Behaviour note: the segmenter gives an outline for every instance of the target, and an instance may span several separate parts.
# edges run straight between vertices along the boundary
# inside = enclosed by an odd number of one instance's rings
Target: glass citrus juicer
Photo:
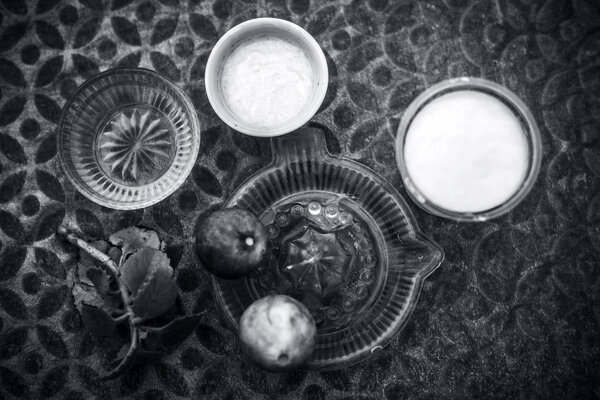
[[[212,284],[217,302],[227,323],[236,331],[241,314],[253,301],[270,294],[285,294],[297,299],[305,304],[315,319],[318,331],[316,347],[306,366],[312,369],[335,369],[352,365],[369,357],[373,350],[389,343],[406,323],[414,307],[425,278],[439,266],[444,256],[441,247],[421,234],[412,213],[395,188],[367,167],[348,159],[332,156],[327,150],[323,134],[319,130],[307,128],[272,139],[273,161],[244,182],[224,206],[244,208],[259,216],[267,229],[269,244],[265,262],[249,276],[235,280],[222,280],[213,276]]]

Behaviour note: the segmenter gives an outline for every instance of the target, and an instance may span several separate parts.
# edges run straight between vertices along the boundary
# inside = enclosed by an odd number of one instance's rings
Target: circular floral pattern
[[[600,114],[597,110],[600,11],[593,0],[563,1],[481,0],[398,1],[382,0],[355,1],[137,0],[60,0],[44,1],[0,0],[0,307],[0,397],[85,399],[119,397],[165,399],[183,397],[320,399],[325,398],[381,399],[502,397],[507,398],[595,398],[600,392],[595,375],[600,357],[600,273],[597,267],[600,260]],[[484,224],[466,225],[438,219],[412,207],[423,230],[446,248],[447,260],[426,282],[420,301],[405,331],[373,360],[340,372],[320,373],[299,371],[272,376],[243,363],[232,333],[224,329],[211,296],[208,277],[186,245],[198,218],[221,204],[238,185],[270,160],[269,141],[247,137],[228,129],[212,111],[203,90],[203,75],[210,49],[224,32],[241,21],[258,16],[287,18],[307,29],[325,50],[331,76],[326,103],[310,124],[324,131],[330,150],[365,163],[403,191],[393,156],[393,138],[404,108],[425,88],[445,78],[467,75],[490,77],[514,91],[529,105],[542,131],[545,157],[536,190],[512,213]],[[63,104],[81,82],[110,67],[150,68],[177,81],[190,96],[201,120],[203,143],[192,175],[173,196],[148,210],[109,212],[76,193],[56,164],[56,128]],[[149,362],[111,383],[91,383],[104,369],[104,363],[64,291],[72,276],[74,248],[52,234],[63,219],[92,236],[111,233],[133,224],[149,225],[166,237],[184,309],[205,311],[204,322],[182,347],[158,362]]]

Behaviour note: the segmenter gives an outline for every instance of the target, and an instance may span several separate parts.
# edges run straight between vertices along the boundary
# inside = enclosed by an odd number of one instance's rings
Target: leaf
[[[113,318],[104,310],[95,306],[83,303],[81,306],[81,314],[83,322],[94,338],[99,344],[111,343],[115,338],[116,332],[116,324]]]
[[[103,229],[102,225],[96,216],[90,211],[86,209],[76,209],[75,214],[76,222],[83,233],[89,236],[94,237],[103,237]]]
[[[207,168],[203,166],[199,165],[194,165],[192,172],[192,176],[195,183],[198,187],[200,189],[206,193],[213,196],[220,197],[222,194],[222,189],[221,185],[218,180],[212,172]]]
[[[131,368],[127,370],[121,379],[120,394],[127,396],[131,395],[135,393],[140,390],[143,385],[146,374],[146,365],[142,363],[131,366]]]
[[[206,51],[199,55],[196,59],[190,71],[190,80],[203,80],[204,78],[206,65],[211,51]],[[201,140],[205,139],[202,136]]]
[[[13,199],[17,195],[19,194],[23,186],[27,174],[26,171],[21,171],[8,176],[0,185],[0,203],[5,203]]]
[[[148,277],[140,288],[137,296],[133,299],[134,303],[133,309],[136,316],[144,320],[155,318],[169,310],[175,302],[177,295],[177,288],[172,276],[172,270],[169,266],[169,270],[158,266],[156,270],[151,271]]]
[[[79,0],[79,3],[93,10],[98,11],[103,11],[105,8],[105,0]]]
[[[176,29],[178,24],[178,16],[167,17],[160,20],[155,24],[150,41],[151,45],[155,45],[160,43],[166,40],[172,36]]]
[[[137,296],[138,291],[145,281],[147,276],[154,268],[155,264],[164,263],[168,264],[168,260],[165,254],[155,249],[149,248],[142,248],[126,260],[120,269],[121,277],[130,291],[132,292],[132,296]]]
[[[169,264],[169,260],[164,252],[150,248],[143,248],[128,258],[121,268],[121,276],[128,288],[132,293],[133,305],[133,309],[136,316],[144,320],[151,319],[159,316],[171,308],[175,301],[177,295],[177,291],[173,276],[173,270]]]
[[[360,9],[360,4],[357,8],[355,5],[351,11],[343,13],[347,16],[349,25],[358,31],[362,33],[367,35],[376,36],[379,31],[378,26],[369,15],[365,11]]]
[[[35,175],[37,184],[40,189],[48,198],[61,202],[65,202],[65,196],[63,188],[58,179],[51,174],[45,171],[36,168]]]
[[[141,41],[140,36],[137,28],[134,24],[127,19],[123,17],[111,17],[111,23],[112,27],[115,33],[121,40],[127,44],[134,46],[141,46]]]
[[[134,1],[132,0],[113,0],[112,7],[111,5],[111,10],[114,11],[122,8],[128,5]]]
[[[59,334],[53,330],[43,325],[37,325],[37,332],[38,340],[40,344],[44,350],[58,358],[67,359],[68,357],[68,351],[66,346],[64,342]]]
[[[590,148],[585,148],[583,151],[583,157],[588,168],[591,171],[598,176],[600,173],[600,155],[599,151],[600,149],[600,143],[598,142]]]
[[[19,354],[27,341],[28,337],[28,331],[27,327],[18,327],[4,333],[0,338],[0,359],[8,359],[13,357]]]
[[[226,132],[221,125],[217,125],[209,128],[202,132],[200,150],[200,154],[209,154],[211,150],[219,139],[221,137],[226,134]]]
[[[24,236],[24,230],[22,225],[18,218],[9,212],[0,209],[0,227],[5,234],[10,237],[18,241],[22,241]]]
[[[381,51],[376,43],[370,42],[353,50],[348,59],[346,63],[348,72],[355,73],[359,72],[363,70],[373,61],[381,55]]]
[[[221,384],[223,377],[224,366],[222,362],[220,362],[208,368],[205,372],[197,387],[198,394],[203,395],[209,395],[213,393],[218,390]]]
[[[74,303],[77,309],[81,312],[84,304],[100,308],[104,306],[104,301],[98,293],[93,286],[82,283],[74,283],[72,290],[72,294],[74,298]]]
[[[65,209],[61,206],[57,207],[48,207],[44,209],[39,220],[37,224],[38,228],[35,237],[35,241],[39,241],[44,239],[54,234],[59,224],[61,224],[64,218],[65,214]]]
[[[39,0],[36,9],[36,14],[40,14],[45,13],[49,11],[55,7],[56,5],[60,3],[60,0]]]
[[[19,397],[30,398],[29,394],[29,390],[28,386],[26,382],[20,375],[8,368],[0,366],[0,380],[3,389],[14,396]]]
[[[9,100],[5,102],[5,103],[0,110],[0,126],[5,126],[11,123],[17,119],[21,114],[24,108],[27,98],[23,96],[15,96]],[[23,161],[20,162],[24,163],[26,162],[24,155],[21,148],[21,152],[17,155],[22,156]],[[11,161],[14,157],[9,157],[4,150],[3,151]],[[9,136],[4,134],[0,134],[0,137]],[[1,138],[0,140],[0,146],[2,146]]]
[[[171,59],[171,58],[159,52],[154,51],[150,53],[150,59],[155,70],[160,73],[166,76],[170,79],[174,81],[179,81],[181,73],[177,66]]]
[[[295,0],[290,3],[289,7],[292,12],[298,15],[301,15],[305,13],[309,10],[310,6],[310,1],[308,0]]]
[[[183,255],[184,249],[184,245],[181,245],[171,244],[167,246],[166,247],[165,252],[170,260],[170,264],[173,268],[177,267]]]
[[[176,395],[185,397],[189,396],[189,389],[187,383],[185,379],[176,368],[170,365],[160,362],[154,363],[154,365],[158,379],[167,389]]]
[[[52,159],[57,153],[57,146],[56,133],[52,132],[45,137],[42,141],[36,153],[35,160],[36,164],[41,164],[46,162]]]
[[[66,279],[66,272],[64,268],[56,254],[43,248],[35,247],[34,250],[34,255],[35,263],[36,267],[41,268],[45,272],[50,275],[59,279]]]
[[[11,278],[18,272],[22,265],[25,260],[27,253],[27,249],[24,247],[15,247],[11,248],[7,248],[4,252],[0,258],[0,264],[3,268],[0,268],[0,282]]]
[[[253,391],[258,393],[267,394],[270,392],[268,381],[267,374],[266,372],[252,366],[248,361],[244,360],[245,362],[239,363],[239,376],[241,376],[243,382]]]
[[[179,318],[160,328],[146,328],[147,334],[146,338],[143,343],[145,347],[151,350],[163,350],[168,352],[180,344],[193,332],[200,320],[200,313]]]
[[[7,314],[17,319],[23,320],[27,318],[27,309],[24,303],[17,293],[10,289],[0,287],[0,305],[4,310]]]
[[[350,142],[350,151],[355,152],[359,151],[368,147],[373,140],[377,134],[378,128],[378,123],[374,120],[370,120],[372,121],[367,121],[358,126],[354,133],[352,135]]]
[[[101,25],[103,19],[99,17],[91,17],[83,23],[77,32],[75,36],[73,47],[75,50],[86,45],[91,42],[98,33],[100,31]]]
[[[45,374],[42,380],[42,384],[40,393],[43,398],[48,398],[53,396],[59,392],[65,385],[67,381],[69,369],[69,365],[61,365],[53,368]]]
[[[393,110],[402,111],[407,108],[410,103],[423,89],[421,85],[418,81],[414,79],[410,79],[399,83],[394,89],[390,97],[389,104],[389,108]]]
[[[371,90],[371,89],[364,84],[357,81],[349,81],[347,85],[347,90],[351,100],[357,105],[362,108],[366,110],[373,111],[377,111],[378,107],[378,102],[376,97]]]
[[[36,107],[42,116],[49,121],[54,123],[58,123],[60,118],[61,113],[61,109],[54,100],[47,96],[42,94],[35,94],[34,100]]]
[[[55,314],[61,309],[64,302],[67,297],[68,293],[67,285],[60,285],[62,286],[51,287],[43,291],[40,297],[39,304],[38,302],[37,317],[39,319],[44,319],[49,317]]]
[[[23,73],[20,68],[13,63],[13,62],[3,58],[0,58],[0,77],[7,83],[14,86],[25,88],[26,85]]]
[[[328,29],[334,18],[337,13],[337,7],[332,5],[321,9],[315,14],[309,22],[306,29],[311,35],[316,36],[324,32]]]
[[[14,14],[23,15],[27,14],[27,5],[26,0],[2,0],[1,2],[4,7],[9,11]]]
[[[57,28],[45,21],[39,20],[35,21],[36,33],[40,40],[49,47],[60,50],[64,49],[64,41],[60,33]]]
[[[215,39],[217,35],[217,32],[212,22],[205,16],[198,14],[193,13],[190,17],[190,24],[192,31],[205,40],[209,41]]]
[[[27,30],[27,24],[24,22],[18,22],[14,24],[7,27],[0,38],[0,53],[8,50],[15,46],[25,35]]]
[[[98,74],[99,70],[95,62],[91,59],[82,55],[78,54],[73,54],[72,57],[73,63],[78,74],[87,79],[88,79],[97,74]]]
[[[560,0],[547,0],[543,6],[542,6],[537,14],[536,21],[536,28],[540,31],[546,31],[551,29],[556,26],[561,22],[564,21],[564,17],[568,11],[567,10],[567,6],[564,1]]]
[[[142,227],[136,227],[132,226],[112,234],[109,238],[110,243],[122,249],[123,258],[125,259],[130,255],[142,248],[147,247],[160,250],[164,247],[164,243],[160,239],[158,235],[155,231]]]
[[[416,68],[414,58],[415,57],[414,53],[410,48],[400,41],[396,39],[390,39],[385,42],[385,51],[391,61],[403,70],[410,72],[415,72]],[[464,36],[467,38],[469,36]]]
[[[48,60],[41,66],[38,72],[35,84],[35,87],[42,87],[47,85],[51,83],[58,75],[62,69],[63,63],[63,56],[59,55]]]
[[[116,68],[136,68],[139,64],[141,60],[141,52],[135,52],[122,57],[117,63]]]
[[[306,371],[292,371],[280,374],[277,384],[277,392],[281,394],[285,394],[290,392],[301,386],[306,376]],[[347,390],[348,386],[341,390]]]
[[[219,355],[223,355],[227,353],[226,341],[222,334],[209,325],[202,323],[197,326],[196,331],[196,335],[199,342],[208,350],[214,353]]]
[[[178,217],[171,209],[167,207],[163,204],[164,205],[159,205],[153,208],[153,213],[152,211],[153,218],[157,225],[163,230],[170,235],[180,237],[183,235],[183,228],[180,221]]]

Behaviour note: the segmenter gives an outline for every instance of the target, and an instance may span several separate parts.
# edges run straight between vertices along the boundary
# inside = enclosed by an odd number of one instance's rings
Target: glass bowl
[[[229,30],[215,45],[208,59],[205,72],[205,84],[207,96],[211,105],[218,116],[233,129],[248,135],[260,137],[270,137],[282,135],[293,131],[301,127],[313,117],[321,105],[325,97],[328,84],[328,70],[326,58],[321,48],[314,38],[301,27],[291,22],[276,18],[256,18],[242,23]],[[223,71],[225,63],[234,50],[245,44],[257,39],[271,37],[296,46],[305,55],[312,70],[312,87],[307,101],[297,114],[284,121],[267,125],[262,125],[243,120],[228,104],[222,82]],[[280,79],[275,71],[272,80]],[[263,65],[262,69],[268,68]]]
[[[420,207],[431,214],[459,221],[478,222],[501,216],[516,207],[527,195],[531,190],[536,180],[540,168],[542,153],[541,136],[537,125],[531,113],[525,104],[512,92],[505,87],[485,79],[468,77],[462,77],[443,81],[429,88],[419,95],[408,107],[405,111],[398,129],[395,146],[396,160],[406,189],[411,199]],[[520,185],[507,200],[495,207],[481,211],[473,212],[459,212],[445,208],[428,199],[412,179],[406,166],[405,148],[406,138],[412,123],[421,110],[431,102],[443,95],[458,91],[475,91],[492,96],[506,106],[514,115],[515,119],[522,129],[527,145],[528,157],[525,175]]]
[[[102,206],[123,210],[147,207],[160,201],[175,191],[187,178],[196,160],[200,142],[200,126],[194,107],[185,93],[171,81],[150,70],[140,69],[112,69],[104,72],[83,83],[65,104],[58,129],[58,145],[60,161],[68,178],[83,195]]]
[[[293,133],[272,140],[274,158],[272,163],[251,177],[239,187],[228,201],[225,206],[246,208],[257,215],[265,225],[270,240],[265,263],[247,277],[235,280],[212,279],[216,300],[227,323],[237,331],[239,319],[246,308],[254,301],[269,294],[285,294],[293,297],[306,304],[317,324],[317,341],[315,350],[306,367],[314,369],[337,369],[357,363],[371,356],[374,350],[386,345],[405,325],[416,303],[423,281],[443,260],[443,251],[438,245],[421,234],[407,205],[394,188],[372,171],[357,162],[332,156],[328,153],[322,131],[304,128]]]

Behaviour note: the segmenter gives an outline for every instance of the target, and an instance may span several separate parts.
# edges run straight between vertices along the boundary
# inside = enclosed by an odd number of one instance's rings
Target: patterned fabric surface
[[[301,0],[0,0],[0,398],[96,398],[333,399],[509,398],[513,399],[600,398],[597,380],[600,363],[600,3],[596,0],[441,0],[422,2],[406,0],[331,1]],[[532,193],[510,214],[490,222],[474,224],[457,223],[427,215],[410,203],[424,232],[443,246],[447,259],[428,280],[409,324],[395,341],[369,361],[342,371],[269,374],[255,368],[242,356],[234,334],[225,327],[213,302],[208,274],[198,267],[194,247],[194,227],[199,216],[222,203],[239,184],[271,159],[268,139],[256,139],[231,131],[213,112],[204,93],[203,75],[208,54],[218,38],[237,23],[260,15],[289,19],[310,31],[326,52],[331,79],[326,100],[310,124],[324,130],[330,150],[369,165],[404,193],[394,160],[393,141],[403,110],[418,93],[442,79],[463,75],[480,76],[505,84],[529,105],[542,131],[544,151],[542,170]],[[177,81],[192,98],[201,120],[202,142],[197,163],[184,185],[166,200],[146,210],[120,212],[100,207],[78,194],[61,171],[57,158],[56,131],[63,104],[76,87],[98,72],[119,66],[151,68]],[[135,223],[155,228],[168,243],[184,310],[206,312],[195,333],[177,350],[161,360],[140,364],[115,381],[99,384],[92,379],[105,371],[105,360],[84,329],[70,293],[76,250],[53,234],[61,220],[95,239]]]

